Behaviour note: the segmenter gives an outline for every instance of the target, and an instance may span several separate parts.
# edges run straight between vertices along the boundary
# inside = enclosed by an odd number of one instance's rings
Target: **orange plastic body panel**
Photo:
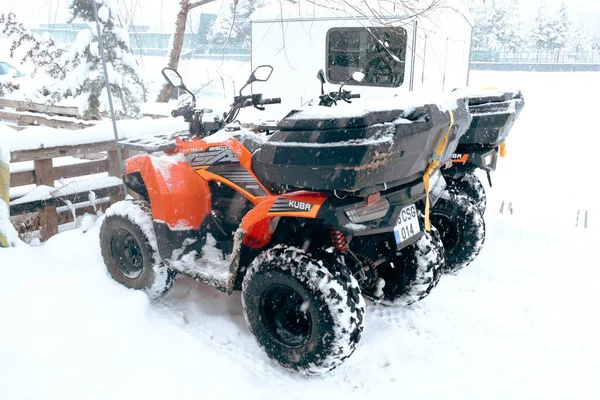
[[[252,170],[252,153],[238,141],[233,138],[218,142],[207,142],[203,140],[184,141],[178,138],[177,141],[177,148],[176,152],[186,155],[191,153],[203,151],[211,147],[226,147],[232,151],[239,159],[239,164],[249,172],[268,195],[271,195],[270,191],[266,188],[254,174]],[[231,187],[256,205],[268,196],[255,196],[236,184],[221,176],[207,171],[210,166],[202,166],[200,167],[195,167],[198,174],[207,181],[215,180],[223,183]]]
[[[172,228],[180,228],[197,229],[211,209],[211,196],[208,183],[200,177],[188,163],[176,157],[159,158],[151,155],[139,155],[126,160],[125,173],[140,172],[148,192],[154,219],[164,221]]]
[[[243,218],[240,226],[246,233],[243,244],[256,249],[261,248],[268,244],[273,233],[269,229],[271,220],[276,217],[287,217],[306,218],[315,219],[321,207],[330,195],[325,194],[302,191],[288,193],[280,196],[271,196],[262,201]],[[288,200],[306,203],[313,205],[310,211],[302,211],[284,212],[270,211],[277,200]]]

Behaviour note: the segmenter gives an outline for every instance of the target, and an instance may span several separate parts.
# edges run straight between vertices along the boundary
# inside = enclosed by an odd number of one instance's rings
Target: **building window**
[[[330,83],[344,83],[353,72],[359,70],[365,73],[365,79],[359,84],[365,86],[399,87],[404,82],[407,39],[407,31],[400,27],[388,27],[382,28],[371,27],[369,28],[331,28],[327,34],[327,77]]]

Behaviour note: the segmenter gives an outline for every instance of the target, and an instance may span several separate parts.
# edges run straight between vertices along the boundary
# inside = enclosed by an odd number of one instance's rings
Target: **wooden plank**
[[[11,162],[16,162],[37,160],[68,156],[76,156],[89,153],[93,153],[112,150],[116,149],[116,145],[114,141],[107,141],[103,142],[70,146],[50,147],[41,149],[23,150],[15,151],[11,152]]]
[[[54,172],[53,174],[56,179],[66,178],[64,179],[99,173],[107,172],[107,160],[103,159],[84,163],[54,167]],[[12,173],[10,176],[12,187],[24,186],[36,183],[34,171],[23,171]]]
[[[56,179],[65,178],[69,178],[82,176],[104,172],[108,172],[108,164],[106,159],[102,160],[94,161],[84,163],[68,165],[58,167],[54,167],[54,175]]]
[[[4,111],[0,111],[0,119],[4,119],[18,122],[20,126],[27,125],[38,126],[42,125],[57,128],[63,128],[75,130],[97,125],[93,122],[87,122],[80,120],[74,121],[68,118],[56,117],[50,117],[43,114],[23,114],[18,112]]]
[[[26,185],[35,184],[36,180],[35,179],[35,175],[34,171],[21,171],[23,172],[10,173],[10,181],[12,187],[24,186]]]
[[[70,200],[73,204],[88,201],[89,191],[79,192],[56,198],[52,198],[45,200],[41,200],[20,204],[10,206],[10,212],[11,216],[35,212],[43,209],[48,206],[54,208],[65,205],[65,200]],[[123,185],[117,185],[93,190],[95,193],[97,198],[114,197],[122,196]]]
[[[4,99],[0,98],[0,107],[5,107],[14,108],[18,111],[31,111],[40,112],[51,115],[56,114],[65,115],[78,118],[82,118],[77,107],[56,106],[37,103],[29,101],[25,101]]]
[[[42,209],[40,213],[41,226],[40,227],[40,241],[46,241],[51,237],[58,233],[58,216],[56,212],[56,207],[49,206]],[[54,186],[53,163],[52,159],[46,159],[42,160],[35,160],[34,164],[35,182],[37,186],[43,185],[50,186]]]

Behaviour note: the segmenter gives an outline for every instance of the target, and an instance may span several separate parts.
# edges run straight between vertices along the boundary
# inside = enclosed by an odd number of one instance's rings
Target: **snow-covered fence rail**
[[[22,232],[40,229],[40,240],[46,240],[58,232],[59,226],[74,221],[78,215],[97,212],[104,209],[113,202],[122,199],[124,195],[119,164],[114,141],[99,142],[99,143],[62,146],[31,150],[11,151],[11,163],[33,163],[32,167],[17,169],[10,174],[11,189],[16,189],[20,187],[35,184],[35,188],[23,196],[11,201],[10,210],[11,219],[18,220],[18,229]],[[88,154],[103,155],[102,158],[88,161],[79,159],[76,163],[55,166],[53,160],[61,158],[64,163],[65,157],[74,156],[80,157]],[[109,176],[92,176],[92,174],[100,174]]]
[[[62,225],[87,212],[94,213],[105,208],[111,203],[123,197],[121,173],[110,119],[97,122],[95,126],[78,130],[55,129],[48,127],[31,127],[18,132],[0,123],[0,137],[8,140],[6,147],[10,149],[10,187],[11,196],[10,208],[11,220],[21,232],[39,230],[41,239],[45,240],[54,235]],[[185,121],[173,118],[144,118],[117,121],[119,136],[123,139],[174,134],[188,129],[188,125]],[[124,158],[132,154],[125,151]]]
[[[78,118],[79,119],[87,119],[83,116],[81,116],[77,107],[58,106],[36,103],[29,101],[8,99],[0,98],[0,107],[13,108],[17,111],[36,112],[41,112],[50,115],[59,115]]]
[[[74,107],[53,106],[26,101],[6,99],[0,98],[0,120],[4,120],[16,122],[20,126],[49,126],[55,128],[79,129],[95,125],[96,122],[90,121],[80,115],[78,109]]]

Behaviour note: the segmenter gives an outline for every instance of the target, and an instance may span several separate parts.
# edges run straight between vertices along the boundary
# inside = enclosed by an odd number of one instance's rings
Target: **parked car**
[[[11,72],[11,70],[14,71],[13,76],[16,77],[21,77],[24,75],[23,74],[10,64],[6,62],[2,61],[0,61],[0,75],[9,75]]]

